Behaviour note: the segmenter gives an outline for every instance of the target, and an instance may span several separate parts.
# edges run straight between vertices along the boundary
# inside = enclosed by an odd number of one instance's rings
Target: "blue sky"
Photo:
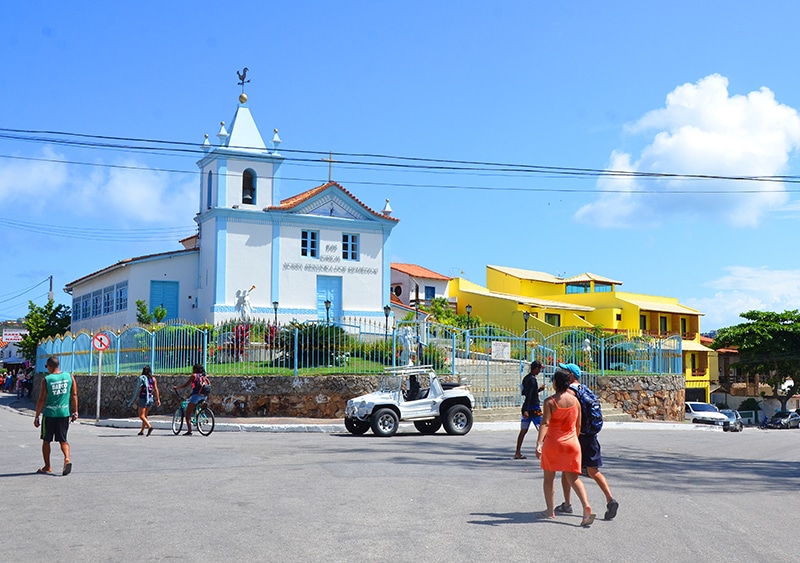
[[[391,240],[391,258],[484,284],[486,263],[571,275],[588,271],[622,281],[621,290],[674,297],[704,313],[702,331],[739,323],[738,313],[751,309],[778,310],[800,308],[800,267],[797,262],[798,183],[749,180],[578,176],[552,173],[500,171],[482,163],[471,170],[417,170],[379,165],[389,161],[351,156],[361,154],[514,165],[750,178],[798,175],[800,89],[794,44],[800,4],[784,0],[765,3],[675,1],[667,4],[614,0],[605,2],[261,2],[17,3],[3,7],[5,25],[0,40],[4,63],[0,83],[0,231],[4,243],[0,319],[23,317],[29,300],[45,303],[48,276],[53,275],[56,301],[70,303],[64,284],[125,258],[180,248],[176,240],[192,234],[199,190],[195,153],[78,147],[54,142],[52,136],[13,133],[7,130],[51,131],[199,144],[233,116],[239,92],[236,71],[247,65],[249,106],[266,141],[277,127],[283,142],[283,198],[327,181],[328,165],[318,161],[323,152],[356,164],[335,163],[332,177],[373,209],[380,210],[388,197],[399,221]]]

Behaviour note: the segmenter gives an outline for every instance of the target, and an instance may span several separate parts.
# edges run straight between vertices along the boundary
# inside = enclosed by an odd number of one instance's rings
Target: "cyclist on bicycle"
[[[189,397],[187,407],[185,413],[185,420],[187,427],[187,431],[182,435],[192,435],[192,431],[191,420],[198,403],[206,399],[205,387],[209,384],[207,375],[203,366],[197,363],[193,367],[193,372],[189,379],[182,385],[172,387],[177,390],[191,386],[191,396]]]

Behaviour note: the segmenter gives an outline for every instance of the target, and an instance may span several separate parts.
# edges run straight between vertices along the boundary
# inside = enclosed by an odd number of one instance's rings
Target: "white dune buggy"
[[[446,432],[453,435],[465,435],[472,429],[474,398],[465,385],[458,383],[442,383],[431,366],[409,366],[398,368],[387,368],[385,375],[381,377],[378,391],[348,400],[345,412],[345,428],[353,434],[362,435],[371,428],[374,434],[380,436],[391,436],[397,432],[400,421],[411,421],[420,433],[433,434],[443,426]]]

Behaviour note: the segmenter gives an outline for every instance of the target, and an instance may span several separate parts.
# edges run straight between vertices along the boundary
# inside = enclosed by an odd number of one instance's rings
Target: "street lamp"
[[[275,309],[275,326],[278,326],[278,303],[277,301],[273,301],[272,304],[272,308]]]
[[[468,319],[467,326],[468,331],[471,327],[471,316],[472,308],[471,304],[467,304],[465,308],[467,315]]]
[[[385,340],[388,340],[388,321],[391,310],[391,308],[389,305],[385,305],[383,309],[385,316]]]
[[[330,312],[331,302],[328,298],[324,302],[324,303],[326,310],[326,324],[329,324],[330,316]]]
[[[530,315],[531,314],[527,311],[523,311],[524,327],[524,332],[526,335],[528,328],[528,323]]]

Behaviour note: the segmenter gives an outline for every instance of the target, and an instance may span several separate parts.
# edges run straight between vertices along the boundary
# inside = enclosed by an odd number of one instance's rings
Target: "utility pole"
[[[54,300],[53,283],[53,277],[51,274],[49,277],[49,287],[48,298],[48,302]]]

